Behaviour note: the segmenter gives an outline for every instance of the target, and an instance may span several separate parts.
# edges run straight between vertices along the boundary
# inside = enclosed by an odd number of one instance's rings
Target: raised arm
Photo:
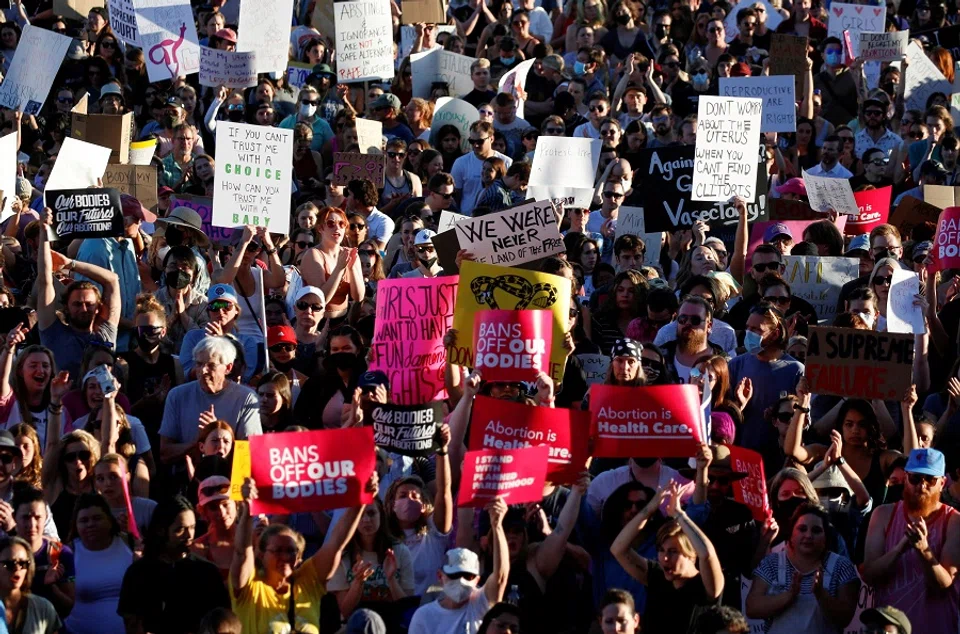
[[[111,271],[97,265],[77,260],[67,260],[65,267],[96,282],[103,289],[102,302],[107,308],[107,316],[105,320],[116,328],[120,320],[122,298],[119,283],[119,277]]]
[[[444,534],[450,533],[453,525],[454,505],[451,483],[451,463],[449,453],[449,448],[451,440],[451,430],[449,424],[441,424],[438,430],[439,444],[440,446],[436,453],[436,480],[437,490],[433,515],[433,519],[438,531]]]
[[[903,451],[904,455],[909,455],[912,450],[920,447],[920,444],[913,411],[914,407],[918,400],[916,385],[912,385],[901,402],[901,412],[903,420]]]
[[[824,457],[823,465],[827,467],[832,466],[836,466],[852,491],[860,509],[866,509],[871,501],[871,497],[859,476],[853,469],[848,462],[844,461],[840,464],[838,464],[842,455],[842,449],[843,443],[841,434],[836,430],[831,430],[831,444]],[[816,478],[811,473],[811,480]]]
[[[241,239],[239,243],[234,249],[227,263],[219,273],[214,275],[212,283],[232,284],[236,277],[240,269],[242,260],[248,246],[252,242],[256,229],[250,225],[246,225],[243,230]]]
[[[45,208],[42,215],[39,236],[38,271],[37,286],[37,305],[38,325],[41,330],[49,328],[57,318],[56,311],[56,295],[53,283],[53,265],[51,249],[48,232],[52,230],[53,213],[49,208]]]
[[[569,538],[576,524],[582,499],[589,484],[589,474],[583,474],[580,479],[572,488],[558,519],[556,526],[536,550],[534,562],[537,570],[544,579],[549,579],[557,570],[564,556]]]
[[[610,547],[610,551],[627,573],[642,584],[647,585],[648,561],[633,549],[633,541],[649,520],[658,509],[666,490],[662,488],[638,514],[625,525]]]
[[[311,557],[319,578],[325,581],[331,578],[340,563],[342,552],[353,536],[358,525],[364,509],[367,505],[361,505],[350,508],[331,529],[331,533],[325,544]],[[375,470],[366,484],[366,491],[376,497],[378,490],[378,475]]]
[[[450,457],[451,464],[461,464],[465,451],[466,435],[471,416],[473,401],[480,387],[482,379],[479,371],[475,370],[463,379],[463,396],[451,413],[449,420],[449,425],[451,430]],[[459,470],[454,477],[458,489],[460,474]],[[463,369],[464,375],[467,369]]]
[[[104,394],[103,399],[102,406],[100,451],[102,456],[110,453],[116,453],[117,443],[119,439],[118,420],[116,409],[116,396],[119,392],[115,390],[109,394]]]
[[[809,414],[795,408],[793,417],[788,428],[783,448],[785,454],[803,464],[807,464],[812,456],[802,444],[802,435],[803,423]],[[799,400],[799,406],[809,411],[811,395],[807,390],[805,377],[801,379],[797,389]]]
[[[703,505],[707,500],[707,491],[709,484],[709,479],[708,470],[713,458],[713,453],[708,444],[701,444],[696,457],[696,468],[694,492],[690,503],[697,505]]]
[[[6,338],[5,344],[0,352],[0,384],[0,400],[6,401],[10,399],[13,393],[12,380],[11,382],[14,358],[17,346],[25,341],[29,330],[22,322],[9,332]]]
[[[237,522],[237,528],[234,540],[234,551],[229,572],[231,586],[235,598],[249,583],[255,574],[255,560],[253,542],[253,520],[250,509],[250,501],[257,499],[257,488],[252,478],[246,478],[241,489],[243,500],[238,506],[239,516]]]
[[[711,542],[701,530],[687,515],[681,504],[681,494],[680,487],[675,481],[671,481],[669,488],[669,494],[670,498],[667,507],[667,513],[679,523],[682,531],[689,539],[698,557],[699,569],[707,596],[713,599],[717,599],[722,595],[724,586],[724,576],[717,554]]]
[[[286,275],[276,247],[275,247],[270,234],[265,227],[258,227],[257,232],[262,242],[265,253],[268,259],[269,270],[264,275],[263,281],[265,289],[282,289],[286,283]]]
[[[510,570],[510,561],[509,548],[503,527],[503,519],[507,511],[507,506],[502,498],[498,497],[487,505],[486,509],[489,515],[491,524],[491,532],[493,568],[491,573],[484,585],[483,590],[490,605],[500,602],[506,589]]]
[[[749,230],[747,224],[747,212],[745,202],[742,198],[735,198],[733,202],[738,214],[738,222],[735,237],[733,253],[730,262],[730,272],[738,282],[742,283],[745,276],[745,271],[747,251],[747,247],[749,240]]]

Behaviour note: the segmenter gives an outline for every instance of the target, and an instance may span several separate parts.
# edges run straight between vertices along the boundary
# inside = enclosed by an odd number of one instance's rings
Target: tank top
[[[872,458],[869,471],[863,480],[863,484],[872,498],[875,507],[881,503],[884,497],[886,489],[886,479],[883,474],[883,470],[880,460],[880,451],[875,451]]]
[[[266,333],[265,329],[263,272],[258,266],[252,266],[251,271],[254,281],[253,293],[246,297],[239,287],[238,281],[234,280],[233,286],[237,293],[241,312],[240,316],[237,321],[237,330],[239,334],[263,339]]]
[[[130,401],[134,403],[138,402],[146,393],[155,391],[161,383],[164,376],[170,377],[172,387],[175,376],[175,363],[172,355],[167,353],[160,353],[156,364],[150,364],[135,351],[131,351],[120,356],[125,359],[129,368],[127,390]]]
[[[959,606],[960,590],[956,582],[944,591],[930,591],[927,587],[925,566],[916,550],[911,547],[897,560],[895,569],[888,581],[875,587],[875,605],[890,605],[903,611],[908,617],[915,632],[946,632],[944,624],[952,624],[952,631],[956,631],[960,612]],[[927,518],[928,544],[935,557],[941,559],[949,521],[958,511],[946,505],[941,505],[940,509]],[[904,534],[907,523],[907,515],[902,501],[896,503],[885,530],[885,552],[893,551]]]
[[[399,187],[392,184],[389,175],[385,177],[384,185],[380,197],[379,206],[382,207],[386,205],[394,194],[401,194],[412,193],[412,183],[408,170],[402,170],[403,184]]]
[[[346,311],[350,288],[350,282],[351,271],[349,266],[345,271],[340,284],[330,298],[327,298],[327,316],[339,316],[339,313]],[[328,278],[332,275],[332,271],[327,269],[327,257],[321,256],[320,261],[325,273]],[[341,246],[338,249],[346,248]]]

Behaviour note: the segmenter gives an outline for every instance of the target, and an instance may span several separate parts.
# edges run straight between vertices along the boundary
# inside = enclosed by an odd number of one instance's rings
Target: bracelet
[[[795,411],[799,411],[804,414],[809,414],[811,410],[809,407],[804,407],[800,405],[795,403],[793,407]]]
[[[277,253],[278,249],[277,248],[273,248],[271,249],[267,249],[263,250],[269,255],[273,255]]]
[[[57,415],[62,413],[63,408],[62,404],[55,407],[52,403],[47,407],[48,412],[54,415]]]
[[[446,450],[437,449],[436,451],[435,449],[435,454],[439,456],[444,456],[448,455],[448,451]]]

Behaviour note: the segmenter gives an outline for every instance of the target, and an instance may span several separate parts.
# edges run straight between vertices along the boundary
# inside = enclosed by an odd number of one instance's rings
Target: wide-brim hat
[[[166,225],[174,225],[188,230],[192,230],[198,239],[197,244],[201,247],[207,247],[210,243],[209,237],[202,231],[202,218],[195,210],[181,206],[173,209],[166,217],[157,219],[157,226],[164,226],[164,232]]]

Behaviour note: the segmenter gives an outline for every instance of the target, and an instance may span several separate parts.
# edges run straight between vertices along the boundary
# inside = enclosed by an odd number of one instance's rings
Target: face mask
[[[439,258],[435,256],[428,259],[418,258],[419,263],[423,265],[428,270],[432,268]]]
[[[758,352],[762,347],[762,336],[752,331],[745,331],[744,344],[747,353],[753,353]]]
[[[631,15],[624,13],[620,13],[615,18],[616,22],[621,25],[627,25],[631,19]]]
[[[778,523],[784,523],[790,519],[793,514],[806,500],[805,498],[793,497],[785,501],[779,503],[776,515],[778,518]]]
[[[306,118],[313,117],[316,112],[317,106],[310,104],[301,104],[299,111],[300,115]]]
[[[353,368],[357,358],[354,354],[347,352],[342,352],[340,353],[335,353],[330,355],[324,360],[324,364],[327,369],[334,369],[342,371],[347,371]]]
[[[159,335],[145,335],[138,327],[136,338],[138,343],[138,347],[146,351],[151,351],[158,347],[160,339]]]
[[[443,583],[443,593],[455,603],[461,603],[467,600],[470,596],[473,590],[474,586],[463,579],[450,579]]]
[[[174,127],[179,121],[179,117],[175,115],[163,115],[162,122],[165,128],[169,129]]]
[[[514,57],[500,57],[500,60],[502,64],[508,66],[514,63],[515,59],[516,59],[514,55]]]
[[[669,27],[661,24],[660,25],[656,25],[655,30],[656,37],[661,40],[667,37],[669,33]]]
[[[657,462],[658,458],[652,457],[644,457],[642,458],[632,458],[633,462],[640,468],[648,468],[652,466]]]
[[[172,247],[181,245],[183,242],[184,232],[178,228],[172,225],[167,225],[164,235],[167,245]]]
[[[880,87],[884,92],[891,96],[895,95],[896,85],[892,82],[886,82],[888,83],[881,84]]]
[[[641,364],[648,383],[652,383],[658,380],[663,373],[664,365],[660,363],[651,361],[649,362],[645,361]]]
[[[702,90],[706,89],[709,84],[709,77],[706,73],[694,74],[692,78],[692,83],[695,89]]]
[[[177,290],[181,290],[187,287],[191,283],[192,279],[189,273],[179,270],[175,271],[165,273],[164,281],[166,286]]]
[[[574,64],[574,74],[578,76],[584,75],[586,71],[585,64],[577,60]]]
[[[232,122],[243,122],[244,114],[243,110],[228,110],[228,120]]]
[[[423,511],[423,507],[421,502],[408,498],[401,498],[394,501],[394,512],[401,521],[408,522],[413,522],[419,519]]]
[[[870,329],[874,329],[875,319],[875,314],[865,311],[860,311],[855,314],[860,316],[865,322]]]
[[[627,192],[632,186],[632,181],[631,181],[627,179],[621,179],[621,181],[622,187],[624,192]]]
[[[838,52],[833,51],[826,53],[825,58],[826,64],[832,67],[837,67],[842,65],[842,55]]]

